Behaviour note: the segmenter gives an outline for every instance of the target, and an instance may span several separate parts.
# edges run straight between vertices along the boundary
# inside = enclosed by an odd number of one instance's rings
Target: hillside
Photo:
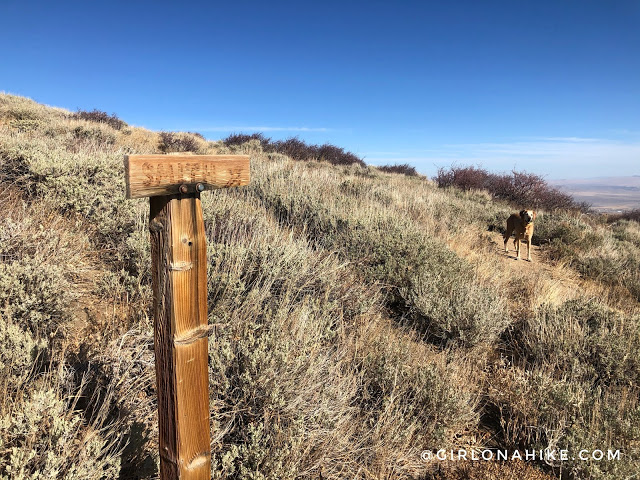
[[[611,222],[577,212],[543,212],[537,221],[533,263],[517,262],[503,252],[499,231],[515,207],[494,201],[487,192],[443,189],[426,179],[382,172],[373,167],[294,161],[279,153],[264,153],[258,140],[229,147],[191,133],[162,134],[130,126],[112,116],[84,116],[0,93],[0,449],[0,478],[157,478],[157,444],[147,200],[125,200],[122,155],[190,150],[197,154],[250,153],[252,180],[248,187],[203,193],[202,200],[208,244],[208,321],[216,327],[209,344],[210,402],[212,421],[213,478],[504,479],[579,479],[626,478],[640,472],[640,357],[640,225],[624,218]],[[464,448],[539,449],[568,449],[575,457],[566,461],[488,462],[421,460],[421,452]],[[620,460],[578,460],[581,449],[623,451]]]

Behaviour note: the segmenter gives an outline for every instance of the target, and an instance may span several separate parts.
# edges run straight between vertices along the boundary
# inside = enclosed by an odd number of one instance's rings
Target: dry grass
[[[0,478],[157,478],[157,465],[147,201],[124,200],[122,155],[189,149],[197,153],[249,153],[252,157],[252,182],[249,187],[203,194],[209,265],[209,322],[216,325],[209,349],[213,478],[337,478],[382,479],[419,478],[545,478],[545,473],[566,478],[623,478],[638,471],[638,306],[633,268],[640,235],[637,223],[621,218],[611,225],[562,212],[544,216],[537,234],[533,263],[516,262],[502,253],[499,229],[512,209],[493,201],[487,192],[440,189],[424,178],[382,173],[376,168],[296,162],[280,154],[264,153],[258,140],[228,147],[187,132],[168,136],[127,125],[117,129],[15,96],[0,95],[0,330]],[[621,448],[626,454],[620,462],[570,462],[566,464],[432,464],[419,459],[422,449],[485,447],[512,448]]]

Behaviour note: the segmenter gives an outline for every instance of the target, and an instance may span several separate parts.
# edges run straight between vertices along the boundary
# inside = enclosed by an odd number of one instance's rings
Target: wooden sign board
[[[127,198],[136,198],[165,195],[179,194],[181,185],[189,185],[202,184],[203,190],[234,187],[248,185],[250,175],[249,156],[245,155],[132,155],[124,157],[125,170],[126,192]]]
[[[150,197],[150,219],[149,223],[152,264],[152,282],[154,294],[154,343],[158,405],[160,480],[208,480],[210,476],[210,430],[208,370],[207,269],[205,229],[200,196],[202,190],[242,186],[249,183],[249,157],[245,155],[133,155],[124,157],[127,198]]]

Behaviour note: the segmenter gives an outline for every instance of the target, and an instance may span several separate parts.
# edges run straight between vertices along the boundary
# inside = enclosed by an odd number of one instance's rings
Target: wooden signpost
[[[159,430],[160,479],[210,479],[210,433],[208,369],[207,274],[206,245],[200,195],[203,190],[241,186],[249,184],[249,157],[242,155],[130,155],[124,159],[127,198],[150,197],[150,223],[153,291],[154,295],[154,338]]]

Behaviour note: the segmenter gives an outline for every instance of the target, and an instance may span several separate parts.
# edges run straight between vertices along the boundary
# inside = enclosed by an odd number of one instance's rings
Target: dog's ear
[[[535,220],[537,215],[536,211],[531,212],[533,213],[532,221],[533,220]]]
[[[526,210],[521,210],[523,211],[520,211],[519,215],[521,218],[525,218],[524,217],[526,213]]]

